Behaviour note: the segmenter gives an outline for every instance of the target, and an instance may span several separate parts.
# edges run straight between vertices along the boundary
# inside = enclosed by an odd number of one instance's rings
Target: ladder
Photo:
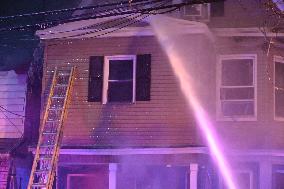
[[[8,176],[10,167],[10,162],[9,158],[10,158],[9,154],[0,154],[0,189],[6,189],[7,187]]]
[[[74,72],[75,68],[73,67],[69,70],[60,70],[56,68],[53,74],[53,77],[49,95],[48,97],[46,106],[40,130],[39,138],[37,146],[30,176],[29,180],[28,189],[52,189],[54,179],[56,172],[57,164],[59,156],[60,145],[63,132],[63,123],[66,117],[67,113],[66,108],[69,102],[71,96],[71,92],[74,80]]]

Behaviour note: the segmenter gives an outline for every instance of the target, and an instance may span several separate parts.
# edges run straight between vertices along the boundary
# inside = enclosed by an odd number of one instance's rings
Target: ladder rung
[[[62,107],[60,108],[54,108],[52,107],[47,110],[49,110],[58,111],[64,109]]]
[[[35,170],[34,174],[35,172],[35,174],[39,174],[47,172],[49,172],[49,170],[47,169],[43,169],[45,170]]]
[[[46,184],[42,183],[36,183],[32,184],[32,187],[46,187]]]
[[[50,98],[57,99],[64,99],[66,97],[64,96],[54,96]]]
[[[41,156],[37,159],[42,160],[48,160],[52,159],[52,156]]]
[[[70,76],[70,72],[66,73],[67,72],[59,72],[58,75],[63,76]]]
[[[42,145],[39,146],[43,148],[55,147],[55,144],[44,144]]]
[[[59,122],[61,120],[46,120],[46,122],[51,123],[55,122]]]
[[[54,135],[58,133],[56,132],[44,132],[41,134],[46,135]]]
[[[55,87],[67,87],[69,85],[67,84],[56,84]]]

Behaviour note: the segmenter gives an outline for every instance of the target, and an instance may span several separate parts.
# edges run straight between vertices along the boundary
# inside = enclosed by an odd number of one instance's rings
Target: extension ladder
[[[10,166],[9,154],[0,154],[0,189],[6,189],[7,187],[8,176],[9,172]]]
[[[66,108],[71,96],[71,92],[74,80],[74,67],[70,70],[60,70],[56,68],[53,74],[52,84],[50,90],[40,131],[39,138],[36,150],[28,186],[28,189],[52,189],[54,179],[56,172],[56,170],[59,154],[61,139],[63,131],[63,123],[66,117],[67,113]]]

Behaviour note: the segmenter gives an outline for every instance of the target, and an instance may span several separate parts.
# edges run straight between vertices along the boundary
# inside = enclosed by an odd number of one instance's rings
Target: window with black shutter
[[[104,56],[106,57],[98,56],[92,57],[90,58],[89,91],[89,101],[92,102],[100,101],[104,104],[109,103],[122,102],[126,102],[131,103],[137,101],[150,101],[151,65],[151,54],[145,54],[143,55]]]

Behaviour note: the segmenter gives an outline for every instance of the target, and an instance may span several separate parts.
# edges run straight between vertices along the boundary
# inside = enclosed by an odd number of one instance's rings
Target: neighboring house
[[[42,99],[44,103],[52,74],[55,67],[66,68],[77,66],[77,74],[67,118],[64,123],[65,127],[57,174],[57,186],[61,189],[81,188],[112,189],[118,188],[154,189],[167,188],[174,189],[189,188],[193,189],[214,188],[224,188],[222,179],[212,161],[207,147],[199,130],[191,109],[181,91],[179,84],[169,63],[169,59],[156,38],[152,29],[146,21],[112,32],[99,31],[95,26],[119,22],[122,18],[114,17],[106,19],[87,20],[66,24],[36,32],[45,45]],[[197,88],[196,92],[203,106],[208,113],[219,136],[226,145],[229,159],[233,162],[233,170],[242,189],[264,189],[284,187],[284,149],[284,123],[284,101],[283,84],[284,80],[283,33],[275,25],[265,25],[268,13],[259,1],[228,1],[210,5],[198,5],[194,7],[187,7],[167,19],[169,25],[178,26],[179,31],[184,31],[177,39],[184,46],[182,54],[188,54],[191,58],[188,67]],[[122,19],[131,21],[129,17]],[[268,17],[272,22],[274,17]],[[278,29],[277,35],[274,30]]]
[[[9,71],[0,71],[0,170],[1,174],[0,179],[0,188],[6,188],[6,184],[8,177],[8,172],[10,165],[10,153],[18,147],[23,140],[24,136],[25,111],[26,105],[26,97],[27,85],[26,80],[27,74],[18,74],[13,70]]]

